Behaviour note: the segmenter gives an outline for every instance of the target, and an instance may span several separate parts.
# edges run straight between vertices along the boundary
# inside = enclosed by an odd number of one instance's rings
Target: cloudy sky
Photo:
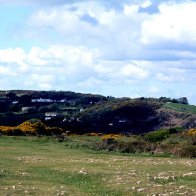
[[[132,97],[159,97],[163,96],[175,98],[186,96],[192,104],[196,104],[196,59],[196,1],[186,0],[158,0],[90,0],[41,0],[0,0],[0,89],[25,89],[48,90],[68,90],[87,93],[94,93],[119,97],[127,96]]]

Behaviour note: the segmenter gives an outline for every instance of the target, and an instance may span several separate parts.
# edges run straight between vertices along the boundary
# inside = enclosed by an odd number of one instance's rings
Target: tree
[[[14,100],[18,99],[17,95],[15,93],[11,92],[7,93],[6,95],[9,99]]]
[[[19,97],[19,103],[23,104],[24,105],[29,105],[31,102],[31,96],[27,95],[23,95]]]

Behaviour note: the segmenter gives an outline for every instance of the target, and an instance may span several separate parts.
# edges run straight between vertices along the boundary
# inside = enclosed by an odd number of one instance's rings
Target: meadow
[[[147,154],[137,154],[100,151],[91,150],[84,147],[77,147],[77,144],[81,143],[82,137],[69,136],[71,140],[60,142],[50,137],[22,136],[0,136],[0,195],[78,195],[127,195],[196,195],[196,159],[152,156]],[[85,140],[89,137],[84,136]],[[97,138],[90,136],[95,140]]]

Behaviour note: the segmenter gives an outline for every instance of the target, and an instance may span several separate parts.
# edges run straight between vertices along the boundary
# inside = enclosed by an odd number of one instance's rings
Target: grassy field
[[[184,159],[157,157],[153,157],[145,155],[133,155],[129,154],[124,155],[119,153],[111,153],[91,151],[87,149],[72,149],[64,142],[60,143],[54,140],[43,137],[39,138],[35,137],[12,137],[0,136],[0,195],[72,195],[113,195],[165,195],[196,195],[196,159]]]
[[[196,106],[192,105],[181,104],[177,103],[166,103],[164,106],[164,107],[172,109],[183,112],[188,113],[196,114]]]

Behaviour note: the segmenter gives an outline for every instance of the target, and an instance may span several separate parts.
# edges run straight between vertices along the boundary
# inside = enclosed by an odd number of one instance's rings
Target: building
[[[36,107],[30,106],[32,107],[22,107],[21,111],[24,113],[28,113],[36,111]]]
[[[56,102],[60,103],[64,103],[68,100],[65,99],[57,100],[45,98],[35,98],[30,101],[33,103],[56,103]]]
[[[84,108],[80,108],[80,112],[83,112],[84,110]]]
[[[51,99],[47,99],[39,98],[37,99],[32,99],[31,102],[34,103],[52,103],[55,101]]]
[[[58,118],[64,116],[60,113],[54,112],[46,112],[45,115],[45,120],[50,120],[56,118]]]
[[[64,99],[62,99],[56,102],[63,103],[64,103],[68,100]]]
[[[119,121],[117,122],[122,123],[126,123],[127,121],[127,119],[119,119]]]
[[[18,104],[20,102],[18,101],[12,101],[12,104]]]

